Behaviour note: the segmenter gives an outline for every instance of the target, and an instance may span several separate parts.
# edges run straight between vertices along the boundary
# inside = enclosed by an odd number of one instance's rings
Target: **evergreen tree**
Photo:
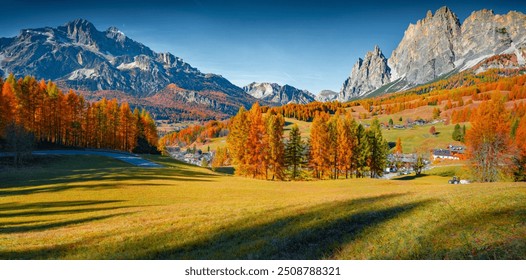
[[[462,137],[462,130],[460,125],[458,124],[456,124],[454,128],[454,130],[452,134],[452,139],[456,141],[461,141]]]
[[[367,144],[366,133],[365,129],[362,124],[358,124],[357,125],[355,121],[353,128],[353,134],[356,145],[355,145],[353,150],[352,165],[352,170],[354,170],[358,179],[364,176],[365,169],[366,165],[367,151]]]
[[[338,121],[338,128],[337,126],[338,136],[337,142],[338,148],[338,166],[340,167],[340,171],[345,173],[346,178],[349,178],[349,175],[351,175],[352,168],[352,164],[353,152],[356,144],[354,140],[355,140],[352,134],[353,130],[352,124],[353,124],[352,116],[346,113],[345,118],[339,118]]]
[[[293,180],[300,177],[302,168],[305,162],[305,157],[304,153],[305,149],[305,145],[303,141],[297,124],[294,124],[290,132],[289,133],[289,137],[285,147],[285,161],[284,161],[286,168],[290,171],[290,175]]]
[[[370,173],[370,178],[375,178],[383,175],[383,172],[387,163],[388,146],[382,135],[379,121],[375,118],[372,123],[370,128],[366,132],[366,150],[365,148],[367,166]]]

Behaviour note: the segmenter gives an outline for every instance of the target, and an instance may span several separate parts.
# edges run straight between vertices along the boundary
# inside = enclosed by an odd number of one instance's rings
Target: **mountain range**
[[[305,104],[315,101],[315,96],[308,91],[298,89],[289,85],[282,86],[275,83],[258,83],[254,82],[243,87],[244,91],[254,97],[261,100],[283,105],[288,103]]]
[[[88,20],[78,19],[55,28],[48,27],[22,30],[19,35],[11,38],[0,38],[0,76],[7,76],[10,72],[17,76],[32,75],[39,79],[53,80],[62,88],[72,88],[79,91],[89,100],[115,97],[134,106],[144,107],[151,111],[155,118],[175,120],[225,118],[234,114],[240,106],[250,107],[255,101],[271,107],[291,103],[305,104],[316,100],[324,102],[335,100],[343,102],[354,99],[402,90],[450,76],[455,73],[469,69],[480,71],[495,67],[523,67],[526,63],[526,17],[523,13],[512,11],[504,15],[498,15],[490,10],[475,11],[461,23],[457,16],[446,6],[433,13],[429,11],[424,18],[408,26],[401,41],[387,58],[378,45],[353,65],[350,75],[343,84],[340,92],[323,91],[316,96],[306,90],[301,90],[289,85],[279,85],[275,83],[252,83],[241,88],[233,84],[220,75],[203,73],[172,54],[155,52],[148,47],[131,39],[115,27],[111,27],[104,31],[97,30]],[[507,60],[493,59],[494,55],[502,55]]]
[[[490,10],[475,11],[461,23],[456,15],[448,7],[442,7],[434,13],[428,11],[426,17],[415,24],[410,24],[405,32],[402,40],[393,51],[390,57],[386,58],[378,46],[366,54],[364,59],[359,59],[353,67],[350,76],[344,83],[337,99],[343,102],[353,99],[386,92],[392,92],[432,81],[473,67],[494,55],[509,54],[511,60],[515,62],[516,66],[523,66],[526,62],[526,15],[520,12],[512,11],[504,15],[498,15]]]

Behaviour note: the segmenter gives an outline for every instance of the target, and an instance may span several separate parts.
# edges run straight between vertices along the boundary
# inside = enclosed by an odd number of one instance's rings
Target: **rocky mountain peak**
[[[347,101],[353,98],[364,95],[378,88],[384,84],[390,82],[391,76],[391,70],[388,65],[386,58],[378,46],[376,45],[373,50],[366,53],[364,59],[359,58],[352,69],[351,75],[349,77],[344,83],[337,100],[343,101]]]
[[[18,76],[32,75],[40,79],[49,79],[54,81],[62,87],[86,91],[109,90],[116,90],[125,92],[131,95],[142,96],[151,96],[169,84],[174,83],[187,90],[198,91],[208,90],[222,92],[240,99],[247,98],[254,100],[239,88],[220,76],[204,74],[170,53],[156,53],[146,46],[129,38],[116,27],[111,27],[104,31],[98,31],[92,23],[84,19],[76,19],[56,28],[49,28],[25,29],[18,37],[0,39],[0,65],[3,73],[13,73]]]
[[[448,7],[442,7],[433,14],[429,12],[425,19],[418,21],[416,25],[411,24],[406,31],[402,40],[398,46],[393,52],[389,60],[389,64],[393,70],[393,79],[397,79],[401,77],[406,78],[409,82],[418,84],[426,82],[448,72],[452,71],[455,67],[454,63],[455,59],[454,45],[461,33],[458,17]]]
[[[97,31],[94,25],[90,22],[84,19],[76,19],[65,24],[58,29],[63,29],[66,33],[68,37],[72,39],[77,43],[88,45],[92,45],[94,42],[92,37]]]
[[[126,39],[127,38],[125,34],[116,27],[109,27],[106,32],[106,37],[116,40],[118,42],[124,42]]]

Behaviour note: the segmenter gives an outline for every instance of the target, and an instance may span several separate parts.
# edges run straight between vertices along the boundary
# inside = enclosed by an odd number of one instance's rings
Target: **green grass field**
[[[392,180],[359,179],[330,181],[277,182],[247,179],[214,173],[208,170],[179,163],[167,158],[154,156],[150,158],[168,166],[160,169],[141,169],[110,159],[91,156],[43,158],[32,166],[20,169],[0,169],[0,259],[526,259],[526,183],[447,185],[447,176],[456,169],[449,167],[435,170],[420,177],[408,176]]]

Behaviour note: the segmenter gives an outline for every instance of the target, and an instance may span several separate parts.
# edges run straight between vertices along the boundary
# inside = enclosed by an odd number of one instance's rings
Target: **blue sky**
[[[336,1],[332,0],[316,1],[237,0],[215,1],[204,0],[166,1],[153,0],[143,1],[83,1],[79,2],[58,0],[44,1],[0,1],[3,11],[0,21],[0,37],[12,37],[17,35],[20,29],[49,26],[56,27],[76,18],[84,18],[91,21],[100,31],[114,25],[131,38],[148,46],[157,52],[170,52],[204,72],[222,75],[238,86],[243,86],[253,81],[287,84],[316,93],[324,89],[339,91],[343,82],[348,76],[354,63],[377,44],[388,58],[400,41],[407,26],[424,17],[428,9],[434,11],[445,5],[451,8],[462,22],[472,11],[484,8],[492,9],[497,13],[507,13],[510,9],[526,13],[526,1],[501,0],[487,1],[366,1]]]

